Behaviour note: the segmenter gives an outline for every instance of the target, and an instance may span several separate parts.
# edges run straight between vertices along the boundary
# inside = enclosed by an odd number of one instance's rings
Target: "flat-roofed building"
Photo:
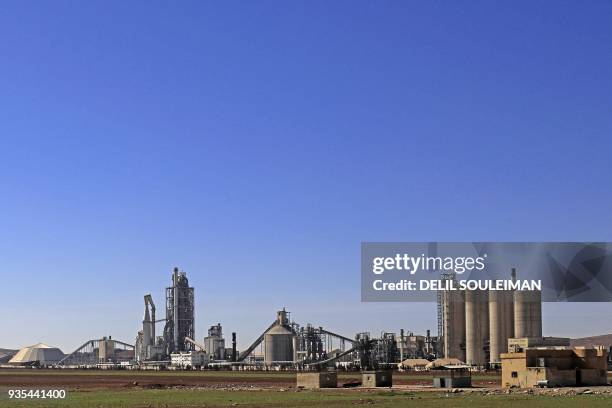
[[[541,347],[552,347],[563,346],[567,347],[570,346],[570,338],[552,337],[526,337],[522,338],[508,338],[508,352],[511,353],[516,352],[520,352],[526,348]]]
[[[501,354],[502,370],[502,386],[506,388],[514,387],[521,388],[541,387],[586,386],[607,385],[607,365],[608,351],[603,347],[588,348],[582,347],[573,348],[564,346],[526,347],[519,348],[517,341],[513,352]],[[529,339],[525,342],[529,345]]]

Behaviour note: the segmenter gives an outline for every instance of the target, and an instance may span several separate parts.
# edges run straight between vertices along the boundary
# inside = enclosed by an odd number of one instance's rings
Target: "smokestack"
[[[403,362],[404,360],[404,329],[400,329],[400,362]]]
[[[232,361],[235,362],[237,358],[236,338],[236,332],[232,332]]]

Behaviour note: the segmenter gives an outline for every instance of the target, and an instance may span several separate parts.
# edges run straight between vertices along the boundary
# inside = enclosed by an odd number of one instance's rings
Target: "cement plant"
[[[237,332],[232,332],[227,340],[221,323],[212,325],[198,341],[195,325],[195,303],[196,289],[190,285],[187,273],[174,268],[165,295],[161,312],[150,294],[143,294],[142,319],[135,317],[141,313],[135,310],[133,320],[139,324],[133,341],[115,339],[111,336],[88,340],[75,350],[65,354],[60,349],[40,343],[20,350],[2,350],[0,361],[4,372],[21,373],[23,368],[65,370],[76,373],[86,370],[124,372],[127,377],[142,378],[140,372],[228,372],[245,372],[292,373],[295,389],[402,387],[413,374],[422,380],[412,386],[443,390],[471,390],[483,387],[483,376],[492,376],[495,380],[485,388],[508,389],[550,389],[600,386],[610,393],[608,374],[611,365],[609,345],[571,346],[569,338],[545,337],[542,332],[542,304],[540,291],[439,291],[437,301],[437,331],[417,334],[405,329],[374,335],[368,331],[352,334],[340,333],[336,330],[294,320],[289,310],[270,311],[270,324],[243,350],[237,350]],[[508,273],[512,280],[517,280],[517,271],[513,269]],[[443,280],[455,280],[455,274],[442,275]]]

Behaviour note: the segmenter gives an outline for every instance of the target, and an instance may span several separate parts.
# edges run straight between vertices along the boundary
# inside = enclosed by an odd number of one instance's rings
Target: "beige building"
[[[522,338],[509,338],[507,347],[509,353],[518,353],[528,348],[541,347],[560,347],[558,346],[566,347],[570,346],[570,338],[552,337],[524,337]]]
[[[520,347],[516,343],[530,344],[537,344],[536,338],[524,339],[510,339],[509,348],[512,352],[501,354],[502,370],[502,386],[506,388],[514,387],[523,388],[542,386],[550,387],[571,386],[586,386],[607,385],[607,362],[608,352],[604,347],[588,348],[581,347],[571,348],[566,346]],[[555,343],[549,337],[547,343]],[[567,339],[556,339],[564,342]]]

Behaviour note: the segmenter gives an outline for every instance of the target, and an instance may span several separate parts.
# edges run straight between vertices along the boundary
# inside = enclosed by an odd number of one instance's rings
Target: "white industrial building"
[[[224,360],[226,357],[225,341],[223,337],[222,331],[222,327],[220,323],[216,324],[218,325],[211,326],[208,332],[208,336],[204,338],[204,347],[205,351],[209,354],[211,359],[216,360]]]
[[[179,368],[188,368],[201,367],[208,364],[210,360],[209,356],[207,353],[200,351],[187,351],[185,352],[172,353],[170,356],[171,358],[171,366]]]

